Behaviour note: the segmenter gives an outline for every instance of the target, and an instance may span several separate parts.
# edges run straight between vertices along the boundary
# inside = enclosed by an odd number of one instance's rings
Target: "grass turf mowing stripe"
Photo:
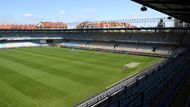
[[[45,92],[58,97],[51,100],[52,99],[43,99],[43,93],[34,97],[29,94],[23,94],[32,99],[38,99],[42,98],[42,102],[38,102],[37,100],[33,100],[37,107],[41,107],[42,103],[46,107],[61,107],[63,106],[68,107],[72,106],[77,103],[101,91],[105,90],[106,87],[124,78],[135,74],[139,72],[146,67],[163,59],[158,58],[142,56],[128,55],[124,55],[113,53],[101,52],[81,50],[75,50],[69,49],[46,47],[44,48],[24,48],[0,51],[0,63],[2,67],[7,68],[9,72],[1,71],[5,77],[10,78],[8,74],[12,73],[13,75],[11,81],[16,80],[19,81],[14,83],[7,81],[10,79],[0,79],[3,82],[13,87],[15,86],[21,87],[18,91],[24,93],[36,93],[31,91],[34,89],[34,91],[40,87],[39,84],[43,85],[39,89],[40,92],[44,88]],[[125,64],[131,63],[132,62],[136,62],[141,63],[137,68],[130,69],[126,72],[121,72]],[[24,90],[22,87],[29,86],[25,84],[21,85],[22,81],[32,81],[25,83],[31,84],[36,87],[31,86],[31,90]],[[60,93],[64,93],[57,96],[56,93]],[[15,102],[16,107],[19,102]],[[50,91],[55,90],[55,93]],[[45,87],[49,88],[48,91]],[[0,102],[2,101],[0,96]]]
[[[27,97],[30,98],[31,101],[40,103],[40,105],[43,105],[47,103],[55,100],[56,99],[60,99],[67,93],[65,93],[62,91],[57,90],[53,88],[52,88],[40,83],[41,82],[34,81],[34,80],[22,75],[2,66],[0,66],[1,69],[0,72],[1,77],[0,80],[7,84],[11,87],[13,88]],[[50,93],[47,93],[48,92]]]
[[[51,86],[60,90],[62,90],[68,87],[70,87],[72,90],[72,86],[73,88],[77,88],[74,86],[76,86],[79,85],[77,86],[84,85],[77,82],[63,78],[60,77],[55,75],[52,75],[46,72],[39,69],[37,69],[31,66],[28,66],[24,64],[19,62],[19,60],[14,60],[14,58],[13,57],[9,59],[6,59],[6,58],[10,57],[8,56],[7,55],[5,59],[2,58],[0,58],[1,62],[2,60],[4,64],[3,66],[8,68],[15,72],[19,73],[28,77],[36,80],[37,81],[47,85]],[[57,83],[59,83],[62,82],[65,84],[63,85]],[[4,55],[0,55],[2,56]],[[5,57],[5,54],[4,56]]]
[[[1,55],[5,57],[3,58],[6,58],[14,62],[16,62],[22,64],[26,66],[29,66],[40,70],[43,71],[53,74],[57,76],[63,76],[64,78],[71,79],[77,82],[84,83],[87,85],[87,84],[90,85],[96,85],[97,82],[102,82],[97,79],[92,77],[88,77],[81,74],[83,73],[74,73],[63,70],[65,69],[51,68],[51,66],[47,66],[40,64],[38,64],[32,61],[36,61],[34,60],[26,60],[22,59],[22,55],[18,54],[20,55],[14,55],[17,57],[12,57],[11,55],[7,54],[5,55]],[[90,81],[89,84],[86,82]],[[84,79],[79,79],[82,78]],[[71,68],[70,70],[72,70]]]
[[[47,56],[55,56],[55,57],[63,58],[63,59],[73,60],[76,61],[78,59],[80,60],[81,58],[85,58],[83,60],[90,61],[91,63],[94,63],[94,64],[109,64],[110,66],[115,66],[115,64],[114,63],[107,63],[108,60],[113,62],[113,60],[107,57],[104,56],[107,56],[107,54],[101,53],[98,56],[96,54],[89,54],[89,53],[85,53],[85,52],[80,51],[81,53],[77,53],[77,54],[73,53],[67,50],[67,49],[63,49],[61,52],[60,50],[57,50],[58,48],[56,48],[53,50],[53,52],[50,53],[48,52],[48,48],[43,48],[42,51],[38,51],[38,50],[25,50],[26,51],[34,53],[41,54],[42,55],[43,54],[43,55],[47,55]],[[86,54],[90,58],[86,59]],[[66,50],[66,52],[63,51],[63,50]],[[62,51],[65,53],[61,53]],[[96,56],[98,59],[96,60]],[[60,54],[57,54],[57,53],[60,53]],[[111,56],[114,57],[114,56]],[[98,60],[98,63],[97,63]],[[66,52],[68,52],[66,53]],[[79,57],[79,56],[81,56]],[[56,50],[56,51],[55,50]],[[101,60],[100,60],[101,59]]]
[[[107,65],[113,66],[112,69],[115,67],[114,65],[118,65],[117,60],[118,58],[115,59],[110,61],[110,60],[103,60],[105,59],[102,60],[102,58],[98,58],[98,56],[96,61],[96,57],[97,56],[92,56],[95,57],[94,59],[82,59],[85,61],[89,61],[86,63],[94,64],[100,66],[98,65],[102,65],[101,61],[102,62],[102,61],[106,62],[111,61],[109,62],[113,62],[111,63],[113,65],[109,65],[111,64],[110,63],[103,63],[105,65],[106,64]],[[61,58],[71,60],[73,59],[68,59],[69,56],[63,57],[65,56],[63,53],[62,57],[58,57]],[[136,58],[132,58],[132,60],[129,56],[127,61],[131,61],[129,60],[133,61],[134,59],[138,59]],[[45,54],[42,53],[38,53],[40,54],[44,54],[42,55],[46,54],[48,53],[43,53]],[[70,57],[77,57],[74,55],[72,56]],[[51,56],[49,53],[47,56]],[[107,58],[103,55],[101,55],[105,58]],[[74,59],[76,61],[78,57]],[[129,55],[132,57],[133,57],[135,56]],[[110,58],[108,59],[113,59],[111,58]],[[144,59],[149,59],[147,58],[146,58]],[[121,61],[121,59],[118,60]],[[143,59],[140,60],[143,61]],[[92,63],[93,60],[94,63]],[[102,53],[104,54],[106,53]],[[116,55],[118,55],[117,53]],[[125,59],[124,57],[123,59]],[[121,66],[123,66],[122,64]]]
[[[60,78],[56,76],[48,74],[39,70],[34,69],[30,67],[27,67],[23,65],[13,62],[5,60],[1,58],[0,59],[2,61],[3,61],[5,67],[10,68],[11,70],[34,80],[48,86],[48,87],[52,88],[52,87],[60,91],[66,92],[68,94],[64,96],[63,96],[60,103],[67,106],[72,102],[73,105],[74,103],[73,101],[80,101],[81,96],[80,96],[72,101],[69,102],[68,101],[70,97],[75,95],[75,93],[82,92],[80,93],[86,95],[86,93],[91,92],[91,88],[89,88],[82,84],[76,83],[72,81],[64,79],[65,78]],[[83,89],[88,89],[88,91],[85,91],[84,93]],[[47,93],[47,94],[52,92],[49,91],[45,92]],[[39,103],[40,104],[39,107],[40,107],[41,104]],[[18,84],[17,84],[17,85],[21,86]],[[31,88],[33,88],[32,86]],[[15,67],[17,68],[14,68]]]

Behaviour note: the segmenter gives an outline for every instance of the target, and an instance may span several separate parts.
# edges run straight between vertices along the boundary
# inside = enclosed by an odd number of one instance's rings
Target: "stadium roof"
[[[181,20],[186,22],[190,23],[190,2],[187,1],[189,0],[185,1],[187,0],[131,0],[138,3],[139,3],[143,5],[151,8],[166,14]]]

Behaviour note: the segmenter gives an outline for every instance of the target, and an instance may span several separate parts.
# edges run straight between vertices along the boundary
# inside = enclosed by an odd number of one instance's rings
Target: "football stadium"
[[[190,56],[189,43],[190,39],[189,12],[190,4],[183,2],[176,3],[175,1],[165,0],[131,0],[135,4],[141,5],[140,11],[143,12],[151,8],[170,16],[167,17],[155,18],[147,18],[120,20],[100,21],[85,21],[77,22],[75,28],[70,28],[70,23],[60,22],[42,21],[36,24],[0,24],[0,107],[190,107],[190,88],[189,84],[190,72]],[[155,23],[147,27],[141,27],[136,24],[145,25],[141,23]],[[166,27],[166,23],[173,23],[174,26]],[[92,12],[95,10],[81,10],[84,11]],[[32,16],[30,13],[25,16]]]

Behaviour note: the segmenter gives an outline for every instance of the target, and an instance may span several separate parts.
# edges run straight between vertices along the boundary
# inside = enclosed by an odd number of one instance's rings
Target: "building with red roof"
[[[8,24],[2,24],[1,26],[0,24],[0,29],[36,29],[36,25],[22,25]]]
[[[41,22],[35,26],[37,27],[35,28],[40,29],[67,29],[67,25],[65,23],[61,22]]]
[[[96,22],[98,23],[90,22],[83,22],[79,24],[79,26],[78,24],[76,28],[78,29],[93,28],[134,28],[136,27],[128,23],[122,22]]]

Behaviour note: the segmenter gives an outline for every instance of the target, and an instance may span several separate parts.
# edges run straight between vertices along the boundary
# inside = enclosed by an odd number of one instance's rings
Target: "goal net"
[[[136,66],[140,65],[140,63],[133,62],[131,63],[124,65],[124,69],[123,67],[124,71],[125,71],[129,70],[127,69],[138,67]]]

